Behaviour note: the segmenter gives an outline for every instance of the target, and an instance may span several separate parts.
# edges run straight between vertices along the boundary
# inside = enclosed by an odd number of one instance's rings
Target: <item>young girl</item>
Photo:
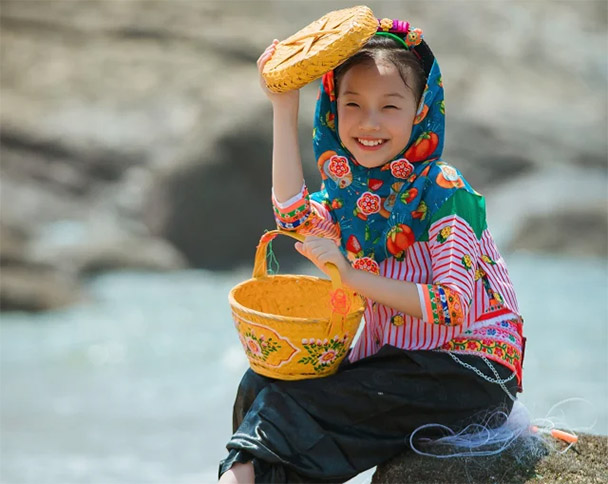
[[[304,180],[297,139],[298,91],[274,95],[261,83],[274,108],[273,203],[278,227],[306,235],[305,243],[296,243],[296,249],[323,271],[325,262],[337,265],[344,284],[366,297],[365,327],[338,373],[326,378],[296,381],[272,380],[248,370],[240,384],[234,408],[234,434],[227,445],[229,455],[220,465],[220,482],[343,482],[407,449],[411,433],[427,423],[442,424],[456,430],[470,423],[482,421],[493,410],[510,412],[516,392],[521,390],[523,348],[522,321],[507,270],[487,228],[483,197],[472,189],[457,170],[442,161],[445,111],[441,73],[420,31],[399,20],[379,19],[379,31],[361,50],[323,78],[315,113],[314,148],[323,183],[322,190],[309,196]],[[276,50],[276,39],[257,60],[260,72]]]

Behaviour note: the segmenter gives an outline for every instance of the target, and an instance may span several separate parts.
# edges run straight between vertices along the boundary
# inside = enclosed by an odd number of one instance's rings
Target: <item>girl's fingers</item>
[[[274,39],[272,43],[268,46],[260,56],[257,61],[258,65],[262,60],[262,58],[266,55],[271,52],[274,53],[275,49],[276,51],[276,46],[279,42],[279,40],[278,39]]]
[[[332,257],[332,252],[327,250],[325,247],[320,247],[311,251],[312,257],[313,255],[318,261],[323,263],[326,262],[331,261]]]
[[[258,59],[257,63],[259,64],[262,60],[272,54],[273,53],[267,50],[262,53]]]
[[[318,258],[322,251],[322,247],[313,246],[309,243],[295,242],[294,246],[298,252],[307,257]]]
[[[274,52],[276,49],[276,44],[272,44],[266,48],[262,54],[262,56],[270,52]]]
[[[271,58],[275,51],[274,49],[273,49],[269,51],[265,51],[259,58],[257,62],[257,66],[262,66]]]

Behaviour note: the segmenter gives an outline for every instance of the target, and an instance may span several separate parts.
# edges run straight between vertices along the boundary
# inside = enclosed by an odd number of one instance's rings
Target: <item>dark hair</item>
[[[426,76],[421,64],[416,55],[408,50],[400,43],[396,40],[386,36],[374,35],[358,52],[349,58],[342,64],[334,69],[335,86],[336,96],[339,91],[339,84],[344,75],[353,67],[360,64],[370,63],[374,61],[387,61],[392,63],[398,70],[405,84],[413,93],[416,100],[416,105],[419,102],[426,84]]]

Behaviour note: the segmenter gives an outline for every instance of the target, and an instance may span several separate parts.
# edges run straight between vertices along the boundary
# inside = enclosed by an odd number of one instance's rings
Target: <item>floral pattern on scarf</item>
[[[408,248],[416,241],[424,240],[435,213],[459,190],[464,190],[475,198],[479,196],[462,177],[458,171],[441,160],[444,142],[445,122],[444,92],[440,69],[426,42],[422,41],[409,49],[419,58],[427,76],[427,80],[413,125],[410,139],[404,150],[393,159],[380,167],[368,168],[360,166],[339,140],[336,94],[333,70],[325,74],[322,80],[316,107],[313,137],[314,152],[323,181],[322,190],[311,195],[312,199],[329,207],[334,220],[340,227],[343,252],[355,267],[375,271],[378,263],[392,256],[402,261]]]

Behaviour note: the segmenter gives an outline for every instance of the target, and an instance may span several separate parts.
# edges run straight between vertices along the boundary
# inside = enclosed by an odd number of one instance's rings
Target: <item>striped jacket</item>
[[[520,315],[515,293],[504,262],[487,227],[478,237],[466,220],[453,213],[435,221],[430,227],[427,241],[417,241],[408,248],[404,260],[386,259],[379,264],[380,276],[417,283],[423,317],[416,318],[366,298],[365,325],[350,354],[351,362],[372,355],[386,344],[409,350],[434,350],[465,354],[481,355],[506,366],[516,373],[521,392],[523,354],[525,342],[522,332],[523,320]],[[273,195],[272,199],[277,225],[281,228],[296,231],[304,235],[317,235],[339,240],[340,228],[333,221],[328,207],[311,200],[304,185],[302,191],[287,202],[279,203]],[[294,211],[298,213],[298,220],[305,222],[293,227],[286,227],[286,214],[292,215]]]

